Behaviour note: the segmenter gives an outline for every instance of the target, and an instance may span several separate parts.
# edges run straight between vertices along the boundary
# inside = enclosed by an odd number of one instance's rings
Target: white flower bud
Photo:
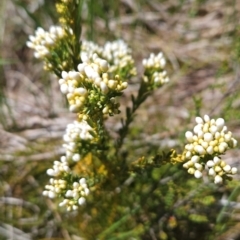
[[[108,87],[112,89],[116,87],[117,83],[115,80],[109,80],[108,83]]]
[[[48,197],[53,199],[54,197],[55,199],[55,193],[51,191],[48,191]]]
[[[52,176],[56,176],[56,173],[53,169],[49,169],[46,171],[47,175]]]
[[[206,161],[208,162],[206,163],[208,167],[212,167],[216,164],[211,160],[208,160],[210,161]]]
[[[214,179],[214,183],[217,184],[219,184],[223,182],[223,180],[221,176],[217,175],[216,175]]]
[[[237,147],[237,143],[238,143],[236,139],[232,138],[231,137],[232,146],[233,148]]]
[[[194,164],[191,160],[187,162],[188,166],[188,168],[193,166]]]
[[[204,133],[208,133],[209,131],[209,124],[207,123],[205,123],[202,130],[203,130]]]
[[[67,72],[66,71],[62,71],[62,75],[61,73],[63,79],[67,80],[69,77]]]
[[[210,121],[210,117],[208,115],[204,115],[204,120],[205,122],[209,122]]]
[[[215,176],[216,174],[216,173],[213,168],[210,168],[208,172],[209,175],[211,176]]]
[[[231,172],[233,175],[237,173],[238,171],[239,170],[235,167],[234,166],[231,170]]]
[[[108,67],[108,62],[105,60],[101,59],[99,62],[100,67],[103,72],[106,72],[107,71],[109,66]]]
[[[77,70],[81,73],[84,73],[84,71],[86,64],[82,63],[80,63],[77,68],[79,69]]]
[[[193,137],[193,141],[198,142],[199,139],[198,138],[195,134]]]
[[[202,172],[198,170],[197,169],[194,173],[195,178],[201,178],[202,176]]]
[[[225,123],[224,119],[222,118],[218,118],[216,121],[216,125],[220,131],[222,129]]]
[[[85,191],[85,195],[89,195],[90,191],[88,188],[84,188],[86,189],[83,191]]]
[[[100,88],[103,93],[106,94],[108,93],[108,88],[105,82],[101,82],[100,84]]]
[[[88,66],[85,66],[84,70],[87,77],[89,78],[93,78],[93,75],[95,71],[94,70],[90,65],[86,65]]]
[[[225,136],[224,135],[227,131],[227,126],[223,126],[221,133],[222,134],[224,134],[221,136]]]
[[[216,140],[218,140],[221,136],[220,132],[216,132],[214,137],[215,137]]]
[[[196,145],[194,149],[194,150],[200,154],[200,155],[204,155],[206,152],[204,148],[200,145]]]
[[[79,110],[78,106],[74,105],[71,105],[69,108],[70,112],[77,113]]]
[[[185,156],[186,156],[187,159],[191,158],[192,155],[190,151],[187,151]]]
[[[85,95],[87,92],[88,91],[84,88],[80,87],[81,88],[76,88],[74,92],[80,94],[81,95]]]
[[[67,166],[63,166],[63,171],[68,172],[70,171],[70,168]]]
[[[200,159],[200,157],[196,155],[192,156],[191,160],[193,163],[197,163]]]
[[[143,59],[142,62],[142,64],[145,68],[147,65],[147,59]]]
[[[202,131],[202,126],[203,125],[199,124],[195,126],[193,130],[195,134],[198,134],[199,131]]]
[[[80,197],[78,201],[79,206],[80,205],[83,205],[86,201],[84,197]]]
[[[204,123],[202,118],[200,117],[196,117],[195,120],[197,124],[203,124]]]
[[[41,54],[37,52],[34,52],[34,57],[38,59],[41,58]]]
[[[35,44],[30,41],[27,41],[26,43],[27,47],[31,48],[35,48]]]
[[[199,130],[198,134],[197,132],[198,138],[203,138],[204,134],[204,132],[200,130]]]
[[[217,126],[214,125],[210,126],[210,127],[209,131],[212,132],[210,133],[214,135],[218,130]]]
[[[47,36],[45,39],[48,45],[53,45],[54,44],[54,40]]]
[[[209,145],[207,142],[202,141],[201,144],[201,146],[205,149],[207,149]]]
[[[190,142],[194,141],[193,140],[193,133],[191,131],[187,131],[185,134],[186,139]]]
[[[67,191],[65,195],[67,197],[73,197],[73,191],[71,190],[67,190]]]
[[[36,41],[36,37],[32,35],[31,36],[30,34],[29,39],[31,42],[35,42]]]
[[[213,160],[215,164],[219,164],[221,160],[221,159],[216,156],[213,158]]]
[[[78,206],[74,205],[73,204],[72,208],[75,212],[78,208]]]
[[[123,82],[121,85],[122,89],[126,89],[128,87],[128,83],[127,82]]]
[[[73,155],[72,160],[76,162],[80,161],[81,159],[81,158],[80,154],[77,153]]]
[[[220,166],[215,166],[214,169],[215,172],[220,172],[222,170]]]
[[[69,91],[68,92],[68,88],[67,84],[63,84],[61,85],[60,86],[60,90],[63,94],[67,94]]]
[[[82,62],[88,62],[89,61],[89,57],[88,56],[85,52],[81,52],[81,55],[80,55]]]
[[[79,75],[79,73],[75,71],[70,71],[68,74],[70,79],[78,79]]]
[[[227,142],[231,140],[232,134],[228,134],[230,133],[224,135],[224,140]]]
[[[46,190],[45,189],[42,193],[43,196],[48,196],[48,191]]]
[[[229,165],[225,165],[227,166],[223,167],[223,170],[228,173],[229,172],[231,171],[231,166]]]
[[[195,169],[193,168],[189,168],[188,171],[189,174],[194,174],[195,173]]]
[[[183,166],[184,168],[188,169],[189,167],[187,163],[184,163]]]
[[[201,171],[203,168],[203,166],[201,164],[197,163],[194,164],[194,165],[196,169]]]
[[[193,144],[187,144],[185,147],[185,149],[189,151],[193,151],[194,147]]]
[[[208,154],[212,155],[214,151],[213,148],[213,146],[208,146],[207,150],[206,150]]]
[[[213,140],[213,135],[210,133],[205,133],[204,136],[204,141],[209,142]]]
[[[218,148],[219,149],[219,153],[224,153],[226,151],[226,147],[225,144],[223,144],[221,143]]]

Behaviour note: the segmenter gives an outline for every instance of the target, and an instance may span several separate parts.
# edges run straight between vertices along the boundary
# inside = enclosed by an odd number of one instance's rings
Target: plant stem
[[[119,136],[115,144],[117,154],[118,156],[119,151],[121,148],[123,144],[123,142],[128,132],[129,128],[129,126],[134,119],[135,114],[134,114],[139,107],[147,98],[150,94],[152,92],[148,90],[148,87],[146,83],[142,80],[138,93],[137,97],[135,98],[132,94],[132,108],[127,107],[126,110],[126,121],[122,120],[122,127],[118,130]]]

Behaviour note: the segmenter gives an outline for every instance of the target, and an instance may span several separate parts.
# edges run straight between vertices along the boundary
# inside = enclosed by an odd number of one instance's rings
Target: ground
[[[131,141],[135,141],[138,147],[143,140],[150,144],[160,145],[164,148],[180,147],[182,143],[184,132],[193,126],[194,116],[207,114],[213,117],[224,117],[230,130],[234,133],[235,139],[240,140],[240,116],[239,112],[240,102],[239,90],[240,86],[239,54],[240,50],[239,32],[240,2],[232,0],[200,1],[182,1],[178,0],[160,1],[120,0],[116,9],[111,9],[106,12],[106,19],[99,15],[94,18],[93,36],[95,41],[101,44],[110,39],[121,37],[130,45],[140,74],[142,70],[141,59],[148,57],[151,52],[157,53],[161,51],[165,54],[170,81],[167,85],[155,92],[138,111],[134,124],[134,131]],[[0,77],[1,91],[0,124],[0,200],[0,223],[0,232],[6,235],[11,232],[12,239],[30,239],[30,233],[41,236],[41,231],[50,234],[57,229],[65,239],[70,239],[68,231],[64,227],[60,226],[61,218],[52,202],[41,197],[41,192],[47,180],[45,172],[52,162],[62,154],[61,141],[66,125],[74,119],[75,115],[68,112],[65,100],[60,92],[56,77],[43,71],[41,62],[34,60],[32,51],[25,46],[29,34],[34,34],[34,29],[39,23],[46,29],[57,20],[55,16],[53,4],[46,1],[12,1],[2,0],[0,4]],[[123,106],[129,104],[129,95],[136,93],[138,85],[138,78],[134,78],[130,83],[122,101]],[[240,151],[238,147],[224,157],[228,162],[238,167]],[[119,117],[108,120],[107,125],[113,134],[120,126],[119,118],[124,116],[124,110]],[[82,39],[90,35],[88,18],[84,19]],[[35,221],[34,228],[25,223],[29,221]],[[49,228],[44,230],[44,221],[49,221]],[[43,212],[38,208],[43,207],[51,209]],[[136,151],[141,152],[143,148],[136,147]],[[23,223],[14,226],[16,220]],[[36,219],[32,220],[35,215]]]

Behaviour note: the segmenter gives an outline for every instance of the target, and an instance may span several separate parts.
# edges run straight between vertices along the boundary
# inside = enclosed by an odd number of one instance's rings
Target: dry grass
[[[137,136],[134,140],[138,152],[144,138],[149,144],[167,146],[180,146],[182,135],[194,116],[200,113],[226,117],[237,139],[240,140],[240,130],[239,97],[240,79],[239,64],[234,56],[235,50],[234,45],[236,40],[235,36],[240,18],[240,2],[227,0],[206,1],[202,4],[198,1],[183,1],[182,6],[179,0],[159,1],[145,1],[121,0],[119,4],[121,8],[119,18],[109,17],[109,27],[111,34],[106,34],[104,21],[100,18],[94,19],[99,43],[106,41],[106,35],[112,35],[120,37],[129,42],[134,51],[134,55],[141,72],[141,59],[148,56],[150,52],[157,52],[162,50],[168,58],[168,71],[171,77],[170,84],[159,90],[150,98],[139,111],[134,126]],[[0,239],[26,240],[31,239],[80,239],[72,237],[74,232],[57,211],[55,205],[41,196],[42,190],[46,181],[45,171],[58,156],[62,154],[61,143],[61,138],[65,130],[65,126],[75,118],[67,111],[64,100],[59,92],[57,80],[52,76],[43,72],[41,64],[33,60],[32,53],[25,45],[28,35],[32,34],[36,23],[26,13],[24,9],[10,1],[2,0],[0,4],[0,31],[1,59],[10,60],[10,64],[0,64],[1,103],[0,118],[1,123],[0,136]],[[37,19],[46,27],[55,20],[46,13],[40,3],[34,7],[32,1],[24,1]],[[123,100],[124,104],[128,104],[128,96],[137,90],[137,82],[133,81],[127,91]],[[226,156],[229,160],[238,166],[239,149]],[[107,123],[113,132],[119,127],[119,122],[111,118]],[[88,26],[84,25],[84,33]],[[147,126],[143,130],[140,126]]]

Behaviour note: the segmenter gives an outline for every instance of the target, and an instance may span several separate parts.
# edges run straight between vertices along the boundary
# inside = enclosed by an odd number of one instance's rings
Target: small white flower
[[[219,128],[217,129],[222,129],[225,123],[224,119],[222,118],[218,118],[216,121],[216,126]]]
[[[211,160],[208,160],[210,161],[206,161],[208,162],[206,163],[208,167],[212,167],[216,164]]]
[[[209,175],[211,176],[215,176],[216,174],[216,173],[213,168],[210,168],[208,172]]]
[[[205,122],[209,122],[210,121],[210,117],[208,115],[204,115],[204,120]]]
[[[238,171],[239,170],[235,167],[234,166],[231,170],[231,172],[233,175],[237,173]]]
[[[195,155],[193,156],[192,156],[191,160],[194,164],[195,163],[199,162],[200,158],[199,156]]]
[[[56,196],[54,192],[50,191],[48,191],[48,197],[53,199],[54,197],[55,199],[55,195]]]
[[[201,171],[203,168],[203,166],[201,164],[197,163],[194,164],[194,165],[197,170]]]
[[[80,205],[83,205],[86,201],[84,197],[80,197],[78,201],[79,206]]]
[[[195,178],[201,178],[202,176],[202,172],[198,170],[197,169],[194,173]]]
[[[187,131],[185,134],[185,136],[189,142],[192,142],[193,140],[193,133],[191,131]]]
[[[208,146],[206,151],[207,151],[208,154],[212,155],[214,152],[213,146]]]
[[[225,165],[227,166],[223,167],[223,170],[228,173],[229,172],[230,172],[232,168],[231,167],[230,165]]]
[[[223,181],[222,177],[218,175],[216,175],[214,179],[214,183],[217,184],[221,184]]]
[[[209,142],[213,140],[213,135],[212,134],[208,132],[209,133],[205,133],[204,136],[204,141]]]
[[[196,117],[195,120],[197,124],[203,124],[204,123],[202,118],[200,117]]]
[[[214,163],[216,164],[220,163],[221,159],[219,157],[215,156],[213,159]]]

